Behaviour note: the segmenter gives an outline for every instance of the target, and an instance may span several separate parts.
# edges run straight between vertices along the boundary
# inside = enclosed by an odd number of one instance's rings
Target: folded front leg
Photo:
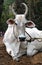
[[[28,56],[32,56],[36,54],[38,51],[35,47],[34,45],[29,45],[27,49],[27,54]]]

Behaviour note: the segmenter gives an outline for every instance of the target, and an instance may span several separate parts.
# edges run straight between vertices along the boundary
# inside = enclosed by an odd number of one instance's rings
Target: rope
[[[25,31],[29,36],[30,38],[30,42],[36,40],[38,40],[40,42],[39,40],[42,40],[42,38],[33,38],[29,35],[30,34]],[[28,39],[27,41],[29,41]]]

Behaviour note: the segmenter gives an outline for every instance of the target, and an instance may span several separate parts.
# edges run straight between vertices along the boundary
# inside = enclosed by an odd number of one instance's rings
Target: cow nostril
[[[27,37],[19,37],[20,42],[21,41],[25,41],[25,38]]]

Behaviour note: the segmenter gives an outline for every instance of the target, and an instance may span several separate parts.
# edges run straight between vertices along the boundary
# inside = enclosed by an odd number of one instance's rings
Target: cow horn
[[[21,3],[25,6],[26,11],[25,11],[24,15],[26,15],[28,11],[28,8],[26,4],[25,3]]]
[[[11,8],[14,15],[16,16],[16,13],[13,8],[14,8],[14,2],[12,5],[12,8]]]

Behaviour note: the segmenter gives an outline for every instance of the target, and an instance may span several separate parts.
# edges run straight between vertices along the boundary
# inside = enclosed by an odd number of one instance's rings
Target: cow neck
[[[29,36],[31,41],[29,42],[36,40],[40,42],[42,41],[42,38],[33,38],[29,35],[30,34],[25,31]],[[27,41],[29,41],[28,39]]]
[[[28,34],[30,38],[30,40],[26,40],[30,42],[36,40],[30,36],[30,34],[25,31],[27,35]]]
[[[29,35],[30,34],[25,31],[29,36],[31,40],[33,38]]]

